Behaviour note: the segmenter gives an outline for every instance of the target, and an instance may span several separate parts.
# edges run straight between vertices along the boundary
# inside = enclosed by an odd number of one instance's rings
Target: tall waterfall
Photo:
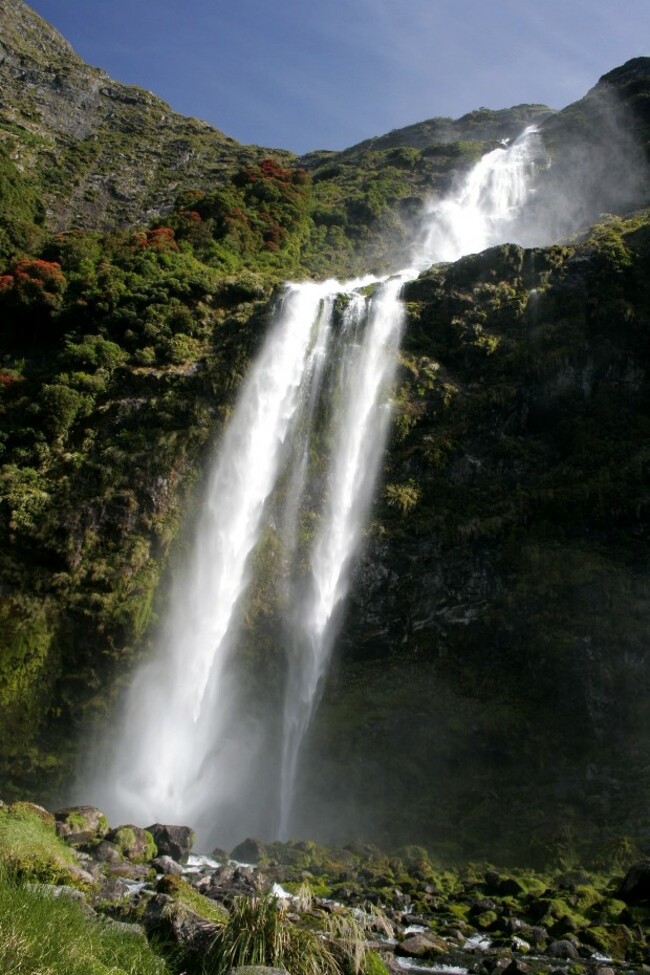
[[[239,836],[251,830],[288,836],[301,751],[328,667],[353,566],[367,522],[389,428],[391,395],[403,322],[401,287],[426,267],[508,240],[529,244],[524,208],[531,190],[531,169],[542,154],[538,135],[530,128],[515,143],[484,155],[451,195],[428,205],[413,245],[411,267],[391,277],[287,285],[267,339],[245,382],[213,463],[189,565],[174,586],[157,653],[135,676],[120,728],[116,756],[94,793],[114,820],[185,822],[219,838],[225,808],[237,809]],[[273,507],[272,528],[281,538],[284,579],[286,666],[283,716],[270,725],[246,713],[239,685],[236,651],[256,550],[268,529]],[[255,801],[255,776],[262,764],[271,765],[277,794],[270,807],[247,815],[240,797]],[[299,537],[299,521],[307,508],[317,520],[309,541]],[[268,742],[271,727],[281,730],[282,742]],[[317,466],[313,438],[319,439]]]

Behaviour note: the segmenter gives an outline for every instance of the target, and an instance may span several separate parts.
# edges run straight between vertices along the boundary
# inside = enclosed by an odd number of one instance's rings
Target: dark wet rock
[[[650,902],[650,860],[645,860],[636,863],[631,866],[627,872],[620,886],[616,896],[628,904],[637,904]]]
[[[154,934],[177,944],[190,953],[201,956],[208,950],[219,931],[219,927],[177,902],[170,896],[160,893],[153,896],[147,903],[142,919],[145,928],[148,934]]]
[[[489,898],[481,898],[473,903],[470,912],[470,916],[475,916],[483,913],[487,911],[495,911],[497,907],[496,903]]]
[[[579,959],[579,952],[577,947],[569,939],[561,939],[552,942],[548,945],[547,950],[548,955],[554,958],[560,958],[574,960]]]
[[[105,815],[99,808],[89,805],[80,805],[63,808],[54,813],[56,824],[57,833],[70,841],[70,837],[81,834],[89,834],[89,839],[106,836],[110,827]]]
[[[227,903],[235,897],[243,895],[252,896],[257,891],[262,880],[259,873],[251,866],[229,864],[214,871],[210,877],[201,882],[197,887],[203,894],[214,899],[222,900]]]
[[[231,850],[230,859],[246,864],[257,864],[267,856],[267,852],[265,844],[258,839],[252,838],[248,838]]]
[[[408,913],[402,915],[400,919],[402,924],[407,925],[421,925],[426,926],[427,922],[421,915],[417,914]]]
[[[221,864],[226,864],[229,859],[229,853],[225,850],[221,848],[216,847],[210,852],[210,857],[215,860]]]
[[[94,860],[101,863],[120,862],[123,858],[121,852],[115,844],[107,840],[103,840],[96,845],[92,847],[89,851]]]
[[[408,936],[402,941],[395,946],[395,954],[401,956],[406,956],[427,959],[435,958],[442,954],[446,953],[448,949],[446,942],[441,938],[427,932],[428,933],[418,933]]]
[[[165,825],[157,823],[146,828],[153,837],[159,854],[168,856],[179,863],[185,863],[191,851],[195,837],[195,833],[189,826]]]
[[[524,932],[527,932],[531,930],[529,925],[524,921],[517,917],[510,917],[505,919],[503,924],[504,930],[508,933],[520,935]]]
[[[487,871],[485,875],[485,890],[487,894],[500,897],[519,896],[524,892],[523,886],[515,879],[511,877],[504,877],[495,871]]]
[[[156,871],[165,875],[182,875],[184,868],[169,855],[164,855],[156,858],[151,865],[156,869]]]
[[[504,975],[529,975],[532,971],[531,965],[519,958],[513,958],[507,966],[502,970]]]

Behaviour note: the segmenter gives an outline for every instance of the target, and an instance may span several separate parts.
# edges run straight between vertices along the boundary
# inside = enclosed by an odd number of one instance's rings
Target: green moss
[[[178,902],[184,905],[195,913],[212,922],[219,924],[223,924],[227,921],[228,913],[225,908],[199,893],[183,877],[165,876],[160,879],[157,886],[158,892],[171,896]]]

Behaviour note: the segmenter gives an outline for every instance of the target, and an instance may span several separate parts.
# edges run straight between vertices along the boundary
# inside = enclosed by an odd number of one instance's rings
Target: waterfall
[[[412,249],[412,266],[390,277],[287,285],[267,338],[243,386],[216,455],[207,486],[190,561],[174,585],[155,657],[138,671],[129,692],[110,770],[104,769],[94,794],[114,820],[186,822],[208,835],[215,826],[218,834],[225,809],[255,794],[255,776],[261,762],[280,762],[274,773],[279,811],[256,809],[251,819],[238,810],[235,839],[252,829],[288,836],[302,748],[327,672],[353,567],[368,519],[389,427],[390,401],[404,316],[400,293],[404,283],[435,262],[454,259],[506,240],[529,243],[524,210],[531,188],[531,169],[543,156],[536,130],[529,129],[514,144],[484,155],[448,197],[429,203]],[[287,656],[283,714],[274,727],[281,728],[282,742],[269,748],[270,725],[257,726],[243,716],[235,653],[252,572],[252,558],[268,526],[272,499],[279,510],[274,529],[282,538]],[[317,524],[309,545],[299,539],[298,522],[306,507],[313,509]],[[310,460],[315,435],[328,464],[324,474]]]

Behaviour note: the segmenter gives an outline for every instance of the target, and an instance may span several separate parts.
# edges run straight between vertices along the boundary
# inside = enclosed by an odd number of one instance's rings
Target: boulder
[[[218,925],[205,919],[185,906],[178,903],[169,895],[157,893],[148,902],[142,918],[144,926],[148,934],[155,934],[182,947],[182,949],[202,958],[211,946],[220,929]]]
[[[156,857],[152,864],[158,873],[165,875],[171,875],[178,876],[183,874],[183,867],[171,857],[167,855]]]
[[[115,844],[103,839],[91,849],[91,855],[96,862],[103,863],[120,862],[123,858],[121,851]]]
[[[118,827],[107,833],[105,839],[114,844],[125,857],[134,862],[144,862],[152,860],[157,854],[156,846],[151,832],[131,824],[126,824]]]
[[[247,864],[258,864],[265,857],[267,853],[265,844],[261,840],[253,838],[247,838],[230,852],[230,859]]]
[[[148,879],[149,871],[145,865],[132,863],[127,861],[122,861],[108,864],[106,868],[106,875],[110,877],[120,877],[127,880],[138,881],[145,881]]]
[[[650,860],[645,860],[633,864],[628,870],[620,886],[616,896],[621,900],[628,904],[638,904],[646,902],[650,902]]]
[[[563,939],[551,942],[548,946],[547,951],[548,955],[554,958],[561,958],[571,960],[575,960],[579,958],[579,951],[571,941]]]
[[[131,889],[124,879],[119,877],[103,877],[99,883],[99,887],[94,890],[93,895],[93,903],[104,903],[111,902],[118,903],[128,898],[131,894]]]
[[[195,834],[191,827],[156,823],[146,828],[152,835],[159,854],[170,857],[178,863],[186,863],[195,839]]]
[[[417,933],[407,937],[395,946],[395,955],[413,957],[425,959],[435,958],[441,954],[446,953],[448,949],[446,942],[441,938],[437,938],[435,935],[427,933]]]
[[[106,836],[110,828],[108,821],[103,812],[96,807],[88,805],[80,805],[63,808],[54,813],[57,833],[61,836],[68,838],[72,836],[87,835],[89,839]]]

